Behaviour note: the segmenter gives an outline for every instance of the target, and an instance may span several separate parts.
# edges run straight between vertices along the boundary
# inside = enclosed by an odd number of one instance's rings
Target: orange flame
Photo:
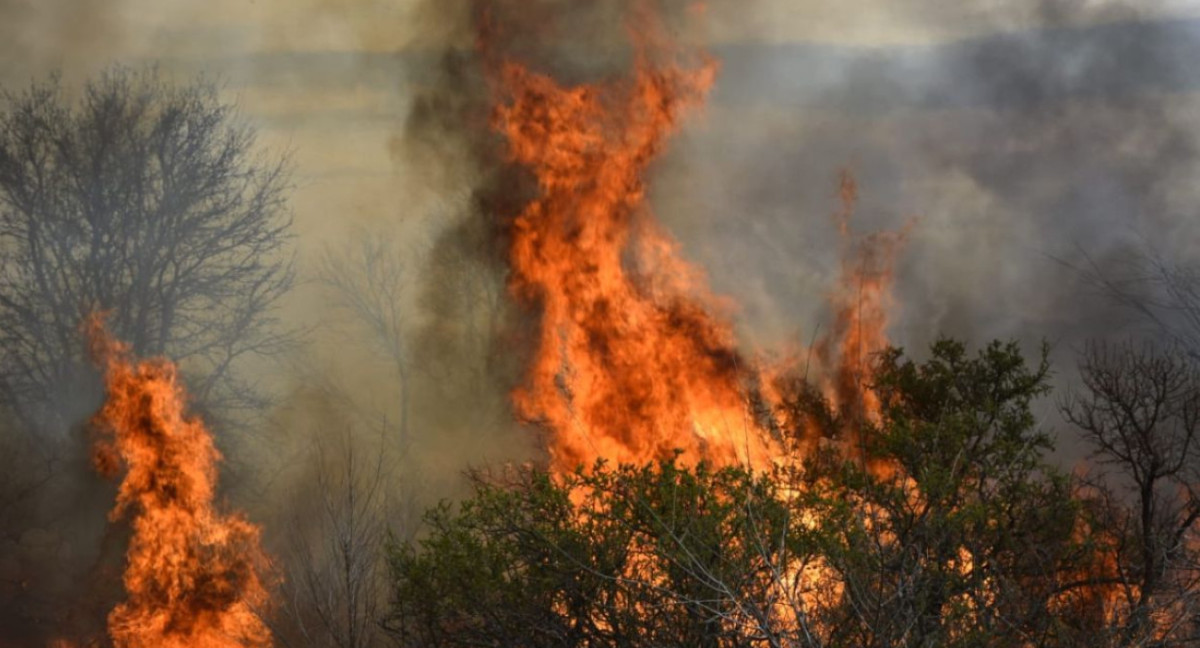
[[[201,420],[185,416],[185,396],[173,364],[161,359],[134,363],[124,345],[108,336],[101,316],[92,316],[85,324],[94,358],[103,367],[108,399],[92,423],[102,437],[94,448],[94,466],[110,478],[124,468],[114,509],[110,513],[110,521],[130,518],[133,530],[123,579],[128,599],[112,610],[108,618],[109,635],[117,648],[208,648],[269,647],[271,636],[257,612],[269,602],[262,576],[269,562],[259,547],[259,529],[239,515],[224,515],[213,509],[219,454]]]
[[[549,427],[552,467],[566,471],[601,457],[620,462],[643,462],[681,450],[685,461],[766,463],[772,454],[771,444],[753,422],[742,387],[751,372],[736,350],[730,324],[709,315],[717,307],[700,274],[676,257],[677,244],[657,226],[644,202],[646,167],[656,158],[687,107],[699,102],[713,81],[715,68],[710,62],[691,69],[653,62],[647,38],[640,38],[635,73],[630,80],[568,88],[510,61],[495,70],[505,102],[497,108],[495,126],[507,136],[511,157],[535,173],[541,193],[516,219],[510,253],[512,290],[520,301],[540,313],[540,337],[525,383],[513,396],[518,415]]]
[[[864,237],[855,238],[849,224],[858,202],[858,183],[849,171],[842,171],[839,180],[840,209],[834,215],[841,239],[841,271],[837,285],[828,298],[835,314],[835,322],[831,334],[818,342],[814,351],[824,371],[824,393],[851,429],[862,429],[854,423],[864,421],[878,422],[880,403],[876,394],[868,387],[871,357],[889,345],[886,334],[891,308],[891,287],[894,280],[894,260],[907,235],[909,225],[897,232],[876,232]]]
[[[769,381],[737,349],[724,304],[711,294],[702,273],[678,257],[678,244],[659,227],[645,202],[646,172],[689,107],[700,104],[715,78],[716,65],[706,58],[689,67],[678,63],[683,57],[671,47],[655,17],[641,5],[631,32],[637,49],[631,78],[569,88],[508,60],[488,70],[497,93],[494,125],[507,139],[510,157],[534,173],[540,193],[517,217],[512,229],[510,288],[518,300],[541,317],[533,361],[513,400],[518,415],[548,429],[552,470],[564,471],[599,460],[640,463],[682,452],[682,462],[743,463],[763,468],[781,455],[781,446],[753,414],[752,400],[762,400]],[[818,359],[831,379],[830,399],[842,410],[878,411],[878,402],[863,385],[869,354],[884,347],[891,261],[901,236],[871,236],[851,249],[848,219],[853,207],[853,181],[846,175],[843,182],[844,214],[839,222],[849,260],[833,300],[839,323],[819,349]]]

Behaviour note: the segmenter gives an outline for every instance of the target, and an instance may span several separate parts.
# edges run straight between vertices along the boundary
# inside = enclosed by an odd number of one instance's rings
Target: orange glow
[[[117,648],[211,648],[262,647],[271,645],[270,635],[258,613],[269,603],[262,576],[269,563],[259,547],[259,529],[239,515],[218,513],[213,502],[220,456],[201,420],[185,415],[185,396],[174,365],[164,360],[133,362],[123,344],[110,338],[99,315],[85,323],[93,356],[104,371],[107,396],[104,406],[91,422],[102,437],[94,447],[94,466],[102,473],[113,478],[123,471],[111,521],[129,519],[132,531],[123,580],[128,599],[112,610],[108,618],[109,636]]]

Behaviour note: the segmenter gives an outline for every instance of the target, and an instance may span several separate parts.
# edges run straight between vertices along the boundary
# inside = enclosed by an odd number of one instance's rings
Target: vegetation
[[[1171,517],[1169,547],[1129,553],[1162,537],[1139,523],[1112,525],[1112,520],[1137,520],[1138,502],[1117,497],[1099,498],[1088,482],[1063,473],[1050,464],[1051,438],[1038,427],[1030,405],[1047,391],[1048,364],[1027,365],[1015,345],[994,343],[971,357],[961,343],[947,340],[934,344],[928,360],[917,363],[893,349],[880,357],[874,381],[883,409],[867,430],[824,429],[816,451],[763,474],[740,468],[683,467],[671,460],[647,466],[596,466],[560,479],[531,468],[474,477],[472,497],[429,511],[425,538],[391,545],[392,604],[385,628],[403,646],[988,646],[1181,645],[1197,634],[1192,599],[1158,594],[1162,584],[1191,576],[1188,543],[1196,509],[1188,505],[1155,509],[1154,519]],[[1112,393],[1098,389],[1096,367],[1085,363],[1089,403],[1119,406]],[[867,438],[866,455],[848,451],[847,439]],[[1149,576],[1149,555],[1171,556]]]

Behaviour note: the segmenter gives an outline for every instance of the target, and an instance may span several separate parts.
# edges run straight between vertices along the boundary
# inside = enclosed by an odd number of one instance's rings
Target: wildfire
[[[510,288],[519,301],[541,317],[533,362],[513,399],[518,414],[549,429],[552,470],[565,471],[601,458],[617,462],[641,463],[681,452],[683,462],[741,463],[763,468],[780,455],[782,449],[753,411],[753,395],[767,382],[762,371],[738,351],[725,305],[711,293],[701,272],[680,258],[676,241],[658,225],[645,201],[647,171],[686,112],[702,102],[715,77],[716,65],[702,56],[685,66],[650,11],[638,11],[631,29],[636,52],[630,78],[569,88],[509,60],[489,69],[496,92],[495,128],[507,138],[510,157],[534,172],[540,193],[518,216],[512,229]],[[885,346],[890,264],[900,236],[871,237],[852,247],[847,219],[853,207],[854,186],[847,174],[843,183],[844,213],[839,222],[850,260],[833,299],[838,325],[817,350],[830,382],[829,400],[840,408],[877,412],[878,404],[863,386],[869,354]]]
[[[113,478],[124,468],[111,521],[130,519],[132,532],[123,579],[128,598],[108,615],[109,634],[116,648],[211,648],[262,647],[271,645],[270,634],[257,613],[269,603],[262,576],[269,562],[259,547],[259,529],[238,514],[224,515],[215,510],[216,463],[221,458],[201,420],[185,416],[185,396],[174,365],[162,359],[134,363],[124,345],[108,336],[101,317],[93,316],[86,324],[93,356],[103,368],[108,400],[92,422],[103,437],[94,448],[94,465],[102,473]]]

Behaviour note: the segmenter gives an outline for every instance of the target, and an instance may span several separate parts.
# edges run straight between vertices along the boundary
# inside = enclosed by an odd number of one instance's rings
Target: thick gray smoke
[[[724,292],[749,296],[744,321],[755,338],[771,341],[821,326],[820,291],[836,267],[830,257],[836,169],[844,164],[858,173],[863,195],[857,229],[895,228],[912,216],[919,219],[900,262],[896,291],[901,310],[891,331],[897,343],[918,348],[941,333],[980,342],[995,337],[1018,338],[1030,346],[1045,337],[1066,353],[1086,337],[1127,335],[1138,320],[1096,289],[1087,272],[1120,273],[1119,260],[1152,249],[1180,262],[1195,261],[1195,193],[1189,180],[1195,169],[1196,151],[1189,95],[1196,81],[1189,62],[1196,51],[1200,23],[1162,18],[1094,24],[1107,16],[1128,16],[1120,7],[1046,2],[1036,8],[1040,26],[931,45],[873,48],[810,45],[732,45],[716,48],[725,65],[707,117],[674,148],[658,185],[659,210]],[[1086,26],[1058,27],[1065,15]],[[1006,13],[996,12],[995,23],[1003,26]]]
[[[652,183],[653,207],[720,291],[743,304],[738,323],[747,343],[762,350],[807,340],[831,324],[824,298],[838,269],[833,223],[838,170],[849,167],[861,181],[862,201],[853,227],[860,232],[898,228],[915,217],[916,223],[898,263],[891,339],[917,352],[940,334],[981,344],[993,338],[1018,339],[1032,354],[1043,339],[1051,342],[1060,385],[1070,384],[1075,352],[1085,340],[1144,333],[1155,324],[1109,295],[1097,277],[1120,282],[1134,300],[1156,301],[1155,285],[1132,281],[1139,257],[1152,253],[1179,265],[1198,262],[1197,194],[1189,177],[1196,171],[1193,59],[1200,53],[1200,23],[1148,4],[1040,0],[977,6],[962,37],[913,44],[872,46],[773,42],[733,36],[745,30],[733,22],[710,27],[719,38],[706,45],[723,66],[708,107],[672,144]],[[627,62],[628,44],[620,19],[631,7],[629,2],[428,3],[444,34],[453,34],[437,65],[415,64],[428,81],[400,140],[453,185],[475,191],[455,222],[498,224],[522,194],[519,171],[504,169],[486,124],[486,92],[470,37],[485,19],[492,52],[515,58],[568,83],[601,77]],[[909,25],[968,19],[939,1],[904,4]],[[710,3],[713,19],[740,20],[726,3]],[[666,7],[669,22],[689,13],[683,3]],[[452,227],[438,245],[462,238]],[[738,3],[747,16],[757,9]]]

